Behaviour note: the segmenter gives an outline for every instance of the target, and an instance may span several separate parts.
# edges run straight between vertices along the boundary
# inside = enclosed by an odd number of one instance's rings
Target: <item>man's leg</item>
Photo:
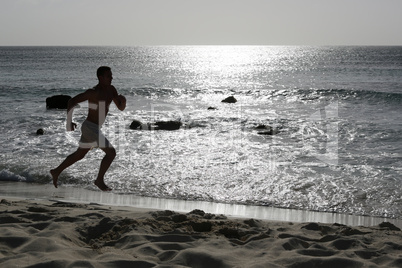
[[[57,185],[58,177],[63,170],[80,160],[85,156],[90,149],[91,148],[81,148],[79,147],[76,151],[68,156],[67,157],[57,168],[50,170],[51,175],[53,179],[53,183],[56,188],[57,188]]]
[[[101,163],[98,175],[96,180],[95,183],[96,186],[103,191],[108,191],[112,190],[104,183],[104,176],[106,172],[110,166],[116,156],[116,151],[114,147],[110,146],[110,147],[101,148],[106,154],[103,159]]]

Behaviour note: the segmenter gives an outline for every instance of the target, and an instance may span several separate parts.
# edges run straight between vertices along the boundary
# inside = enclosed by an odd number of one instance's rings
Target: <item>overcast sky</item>
[[[0,45],[152,45],[402,45],[402,0],[0,0]]]

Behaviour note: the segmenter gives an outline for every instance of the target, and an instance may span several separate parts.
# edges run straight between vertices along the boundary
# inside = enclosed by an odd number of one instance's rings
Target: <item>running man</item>
[[[77,150],[66,158],[57,168],[50,170],[50,173],[53,179],[53,185],[57,188],[58,177],[63,170],[80,160],[83,159],[87,152],[93,148],[98,147],[103,150],[106,154],[101,162],[99,173],[94,183],[101,191],[112,191],[104,182],[104,176],[116,156],[116,150],[102,133],[100,128],[105,121],[112,100],[119,110],[123,111],[126,106],[126,98],[122,95],[118,95],[117,91],[112,84],[112,75],[111,68],[106,66],[100,66],[97,71],[97,75],[99,82],[95,87],[84,92],[70,99],[68,103],[67,114],[67,131],[74,131],[77,126],[72,120],[74,107],[80,102],[88,101],[88,115],[81,127],[82,134],[79,142],[79,146]]]

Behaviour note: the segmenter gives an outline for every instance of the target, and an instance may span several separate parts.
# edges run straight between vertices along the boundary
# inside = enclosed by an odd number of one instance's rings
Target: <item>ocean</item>
[[[111,66],[114,78],[113,84],[127,99],[127,109],[121,113],[113,104],[102,130],[117,150],[117,156],[105,178],[105,182],[118,194],[188,200],[195,200],[386,217],[402,219],[402,47],[365,47],[253,46],[141,46],[137,47],[0,47],[0,180],[51,185],[49,170],[56,167],[77,148],[81,130],[65,132],[66,110],[46,109],[46,97],[62,94],[74,96],[97,84],[96,69],[102,65]],[[102,150],[94,149],[81,161],[65,170],[59,178],[60,187],[77,187],[98,191],[93,184],[103,155]],[[133,120],[149,123],[174,120],[184,124],[180,130],[133,130],[128,127]],[[87,104],[83,103],[75,110],[74,119],[80,127],[86,116]],[[260,125],[270,126],[274,135],[262,135],[266,130],[256,129]],[[237,99],[237,103],[221,103],[229,95]],[[45,135],[37,135],[36,130],[42,128]]]

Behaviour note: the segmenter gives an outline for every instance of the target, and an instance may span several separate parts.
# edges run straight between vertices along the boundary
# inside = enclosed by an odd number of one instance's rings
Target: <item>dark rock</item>
[[[215,107],[208,107],[208,110],[217,110],[217,108]]]
[[[261,124],[254,128],[257,130],[263,130],[265,131],[261,131],[257,132],[257,134],[262,135],[274,135],[278,133],[279,133],[278,129],[274,129],[274,128],[268,125]]]
[[[175,130],[179,129],[182,125],[183,124],[179,121],[159,121],[154,124],[157,125],[160,130]]]
[[[36,132],[37,135],[43,135],[44,134],[44,130],[40,128],[40,130],[39,128]]]
[[[133,120],[130,126],[130,129],[140,129],[140,128],[142,124],[141,122],[137,120]]]
[[[137,120],[133,120],[131,124],[130,125],[130,129],[139,130],[175,130],[180,129],[181,125],[183,124],[179,121],[158,121],[152,124],[150,123],[144,124],[141,122]]]
[[[233,96],[229,96],[231,97],[228,97],[221,101],[221,102],[228,103],[236,103],[237,101],[237,99]]]
[[[57,95],[53,96],[46,98],[46,105],[47,109],[67,109],[68,102],[71,98],[71,96],[65,95]]]
[[[266,129],[264,130],[269,129],[273,129],[271,128],[273,127],[269,126],[263,124],[261,124],[256,127],[255,128],[255,129],[259,130],[262,129]]]
[[[259,132],[256,134],[263,135],[274,135],[274,134],[273,130],[268,131]]]

